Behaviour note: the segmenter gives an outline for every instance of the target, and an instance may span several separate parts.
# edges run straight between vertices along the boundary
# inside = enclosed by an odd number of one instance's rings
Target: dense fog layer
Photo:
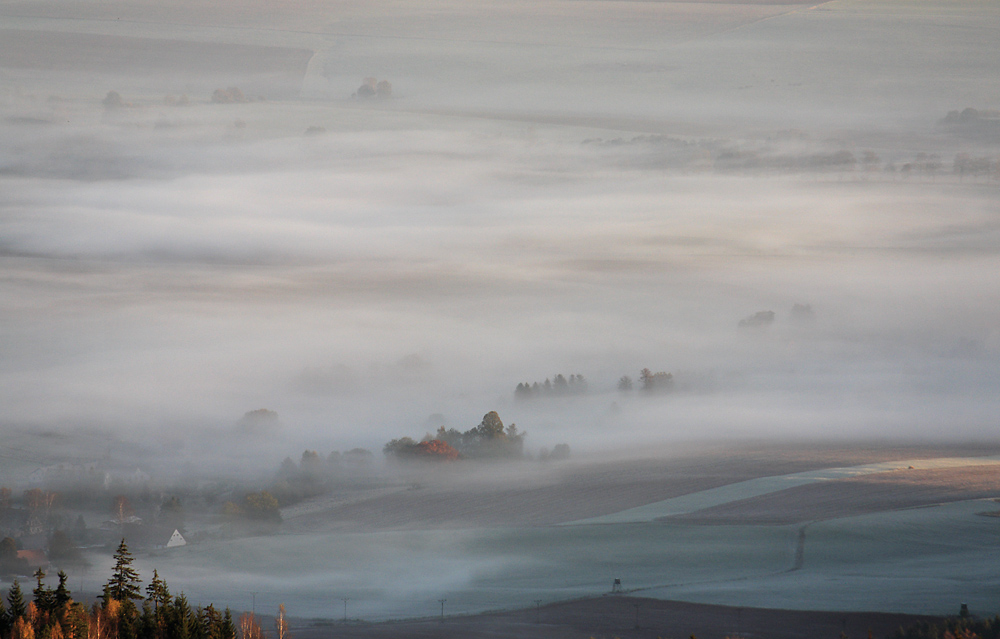
[[[222,9],[180,4],[153,10],[134,4],[72,6],[5,4],[0,208],[3,320],[0,397],[7,425],[68,429],[84,426],[133,434],[164,433],[197,451],[186,434],[224,433],[247,411],[264,407],[279,413],[287,447],[378,449],[390,436],[422,436],[429,416],[465,430],[491,409],[528,431],[532,448],[571,439],[580,450],[733,435],[980,437],[991,433],[996,405],[997,201],[994,169],[997,48],[985,45],[1000,17],[988,3],[828,3],[824,5],[681,3],[493,3],[480,7],[412,3]],[[515,402],[514,387],[559,375],[584,375],[586,395]],[[646,368],[675,375],[674,392],[655,397],[617,391],[618,379]],[[371,74],[395,87],[387,101],[349,98]],[[984,112],[978,128],[940,125],[947,111],[972,106]],[[231,105],[211,90],[242,82],[246,91]],[[961,154],[987,167],[968,180],[958,168]],[[740,327],[760,311],[768,321]]]
[[[195,603],[272,610],[285,601],[296,616],[339,617],[342,596],[353,619],[432,615],[443,597],[452,611],[470,612],[601,593],[620,575],[650,595],[733,605],[952,612],[956,601],[971,601],[976,615],[996,601],[995,526],[969,503],[838,520],[809,529],[830,551],[799,573],[805,526],[557,525],[712,489],[759,477],[781,477],[810,468],[919,457],[892,448],[929,441],[962,455],[993,455],[1000,398],[1000,46],[1000,8],[988,0],[839,0],[823,3],[587,0],[354,0],[258,2],[0,1],[0,488],[0,536],[50,548],[57,531],[75,536],[62,559],[82,600],[101,590],[119,534],[135,544],[144,581],[154,568]],[[380,462],[387,441],[445,431],[460,441],[493,410],[507,426],[519,464],[467,459],[441,468]],[[157,527],[188,534],[190,545],[163,550]],[[814,442],[851,439],[863,445],[831,454]],[[804,439],[811,449],[786,456],[780,444]]]

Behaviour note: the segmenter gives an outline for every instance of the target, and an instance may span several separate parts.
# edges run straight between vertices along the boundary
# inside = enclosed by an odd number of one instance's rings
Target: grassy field
[[[153,568],[192,599],[242,609],[255,591],[258,610],[267,611],[284,602],[296,617],[336,618],[339,598],[350,598],[350,617],[369,621],[432,615],[443,597],[450,615],[526,607],[536,600],[550,602],[602,595],[618,577],[629,592],[643,597],[734,606],[807,610],[877,611],[916,614],[949,614],[964,601],[978,614],[996,614],[998,561],[993,551],[1000,519],[979,514],[997,507],[991,500],[972,500],[910,508],[912,493],[902,488],[895,492],[896,502],[881,499],[878,512],[794,524],[757,525],[750,514],[744,524],[733,514],[726,525],[700,525],[671,520],[533,527],[480,527],[286,534],[206,542],[143,558],[139,570],[150,574]],[[876,476],[868,474],[878,465],[834,471],[804,487],[824,486],[821,498],[834,505],[838,488],[850,496],[855,481]],[[719,504],[720,488],[674,500]],[[782,478],[770,478],[772,495],[793,501],[799,489],[780,490]],[[464,496],[470,506],[492,497],[471,492]],[[939,465],[959,472],[958,460],[945,459]],[[373,511],[384,507],[377,495],[367,504]],[[736,506],[746,489],[729,492]],[[933,468],[934,459],[911,462]],[[445,513],[438,513],[443,525],[449,520]],[[628,492],[627,484],[614,489]]]

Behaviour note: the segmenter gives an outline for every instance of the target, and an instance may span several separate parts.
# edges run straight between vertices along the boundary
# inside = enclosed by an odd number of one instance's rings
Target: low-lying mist
[[[217,107],[190,107],[193,131],[149,128],[138,115],[121,122],[106,118],[88,133],[50,133],[21,153],[20,173],[4,178],[2,222],[5,354],[0,372],[5,419],[9,424],[101,425],[141,439],[149,430],[191,434],[190,446],[212,429],[227,430],[245,411],[263,407],[279,412],[287,448],[378,448],[392,436],[420,436],[428,415],[441,414],[450,428],[469,429],[490,409],[529,432],[529,449],[572,439],[581,450],[720,436],[929,437],[980,437],[991,432],[999,341],[992,317],[999,294],[993,272],[997,228],[994,190],[946,178],[919,182],[832,173],[752,176],[700,171],[662,172],[621,162],[623,151],[583,143],[587,130],[529,130],[515,123],[466,123],[428,116],[412,129],[404,116],[373,113],[367,130],[336,130],[314,137],[226,138]],[[514,386],[574,372],[586,376],[587,394],[515,401]],[[673,373],[678,381],[670,395],[618,391],[621,376],[637,379],[642,368]],[[79,179],[108,158],[142,158],[117,179]],[[242,114],[260,121],[275,116],[271,105]],[[762,311],[774,312],[764,322],[744,321]],[[197,141],[205,129],[218,131],[214,141]]]

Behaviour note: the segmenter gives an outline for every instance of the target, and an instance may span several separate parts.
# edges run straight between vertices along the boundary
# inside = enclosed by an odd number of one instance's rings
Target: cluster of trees
[[[133,558],[123,538],[114,555],[115,563],[111,577],[105,585],[99,602],[95,602],[89,610],[81,603],[74,601],[68,588],[66,574],[60,570],[58,586],[54,589],[44,585],[45,573],[40,569],[35,572],[37,585],[32,594],[32,601],[27,603],[19,582],[15,579],[8,593],[6,606],[0,599],[0,637],[15,639],[235,639],[238,631],[243,639],[263,639],[263,631],[253,614],[243,614],[236,623],[229,609],[221,612],[212,605],[192,608],[184,595],[172,596],[166,583],[155,570],[144,596],[138,572],[132,566]],[[288,631],[282,605],[276,620],[278,639],[284,639]]]
[[[982,120],[993,120],[1000,119],[1000,111],[992,110],[978,110],[974,108],[968,107],[960,112],[956,110],[949,111],[941,123],[950,125],[976,123]]]
[[[448,461],[460,458],[481,459],[517,459],[523,457],[523,445],[526,433],[518,431],[517,426],[512,423],[505,427],[496,410],[485,414],[479,425],[467,431],[463,432],[441,426],[434,435],[428,434],[419,442],[407,437],[392,440],[384,446],[383,452],[387,457],[401,460],[414,459]]]
[[[229,87],[225,89],[216,89],[211,96],[211,102],[220,104],[245,103],[255,101],[248,97],[237,87]]]
[[[760,311],[739,321],[738,326],[741,328],[756,328],[770,325],[774,323],[776,315],[774,311],[766,310],[768,311]]]
[[[664,393],[673,390],[674,384],[674,375],[663,371],[653,373],[649,368],[645,368],[640,371],[639,380],[641,391],[649,393]],[[632,378],[625,374],[619,379],[618,386],[619,391],[624,392],[633,391],[634,385]]]
[[[222,507],[222,514],[228,521],[248,521],[277,524],[282,521],[278,501],[270,492],[266,491],[252,492],[245,495],[242,501],[238,502],[230,501],[225,502]]]
[[[714,169],[721,171],[763,170],[778,171],[824,171],[835,170],[840,171],[853,170],[858,162],[855,155],[847,150],[796,155],[766,155],[755,150],[729,149],[717,154],[714,161]]]
[[[983,176],[998,175],[1000,178],[1000,160],[985,156],[981,157],[973,157],[966,153],[961,153],[955,156],[953,168],[954,172],[961,179],[968,175],[974,177]]]
[[[373,77],[367,77],[354,95],[359,98],[375,98],[386,99],[392,96],[392,84],[386,80],[380,81]]]
[[[530,383],[519,383],[514,392],[515,399],[521,400],[539,397],[550,397],[583,394],[587,392],[588,386],[584,376],[579,374],[571,374],[568,379],[561,374],[556,374],[552,380],[547,378],[543,383],[536,382]]]
[[[290,456],[285,458],[277,471],[273,485],[269,489],[281,506],[289,506],[304,499],[327,493],[337,484],[347,480],[363,477],[372,465],[375,456],[371,451],[361,448],[355,448],[345,452],[333,451],[327,457],[315,451],[305,450],[297,464]]]

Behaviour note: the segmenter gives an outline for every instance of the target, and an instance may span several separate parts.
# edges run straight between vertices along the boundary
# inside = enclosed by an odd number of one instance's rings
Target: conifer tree
[[[15,578],[8,592],[8,603],[10,607],[9,618],[11,622],[11,627],[15,623],[17,619],[22,618],[26,614],[27,608],[23,596],[19,581]]]
[[[210,604],[198,612],[200,631],[194,634],[202,639],[222,639],[221,634],[223,620],[221,614],[213,607],[215,606]]]
[[[89,623],[89,617],[86,609],[84,605],[78,602],[71,602],[64,616],[64,634],[67,639],[88,639]]]
[[[152,579],[146,588],[147,599],[153,602],[155,611],[158,611],[160,607],[165,607],[170,604],[171,598],[166,582],[159,577],[156,569],[154,569],[154,574]]]
[[[112,576],[106,585],[106,594],[121,602],[144,599],[140,593],[140,584],[138,572],[132,566],[134,559],[126,544],[126,540],[123,538],[113,556],[115,563]]]
[[[190,639],[192,622],[192,611],[185,596],[182,594],[175,597],[174,601],[167,619],[167,636],[171,639]]]
[[[68,575],[61,569],[58,573],[59,582],[53,594],[55,610],[61,614],[71,601],[71,593],[67,586]]]
[[[230,609],[227,607],[224,614],[221,627],[221,635],[220,639],[236,639],[236,627]]]
[[[33,601],[36,607],[40,612],[47,613],[52,611],[53,606],[54,594],[51,589],[44,584],[45,573],[40,566],[33,575],[36,579],[36,587],[33,591]]]

